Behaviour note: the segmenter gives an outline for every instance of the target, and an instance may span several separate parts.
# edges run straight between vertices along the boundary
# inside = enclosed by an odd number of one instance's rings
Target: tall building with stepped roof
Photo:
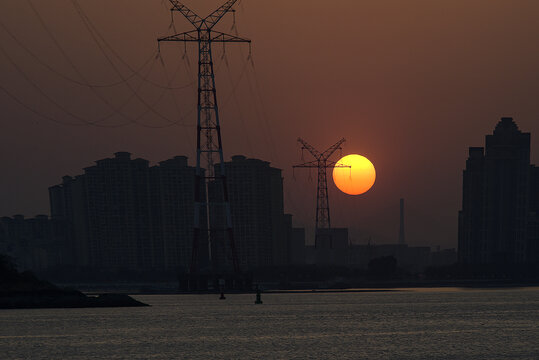
[[[469,155],[463,175],[463,192],[462,209],[459,213],[458,252],[459,262],[467,264],[517,264],[537,262],[537,251],[539,239],[537,230],[539,202],[538,197],[539,177],[537,168],[530,164],[530,133],[521,132],[512,118],[504,117],[497,124],[492,134],[486,136],[486,147],[469,147]]]

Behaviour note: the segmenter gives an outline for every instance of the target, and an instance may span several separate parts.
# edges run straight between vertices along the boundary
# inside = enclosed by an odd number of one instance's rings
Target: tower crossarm
[[[338,163],[339,162],[331,161],[327,160],[326,163],[326,168],[351,168],[351,165],[347,165]]]
[[[207,28],[208,29],[212,29],[222,18],[226,13],[228,13],[237,1],[238,0],[229,0],[224,4],[209,15],[203,20]]]
[[[309,161],[311,162],[306,162],[302,164],[294,165],[293,168],[318,168],[321,166],[318,161]]]
[[[314,147],[309,144],[304,140],[302,138],[298,138],[297,141],[302,145],[302,149],[308,150],[315,159],[319,160],[321,157],[321,153],[314,148]]]
[[[243,38],[237,36],[224,33],[221,32],[211,31],[210,41],[213,42],[238,42],[251,43],[251,40]]]
[[[336,167],[341,168],[351,168],[351,166],[350,165],[340,164],[334,161],[326,160],[325,163],[322,161],[311,161],[296,165],[293,166],[293,168],[332,168]]]
[[[346,140],[343,138],[322,153],[321,158],[324,159],[328,159],[336,150],[341,149],[343,148],[341,146]]]
[[[171,10],[180,12],[195,28],[199,29],[203,23],[204,23],[205,19],[203,19],[195,13],[182,3],[180,1],[174,0],[169,0],[173,7]]]
[[[196,30],[191,30],[193,31],[189,31],[177,34],[164,37],[158,39],[158,42],[163,41],[172,41],[193,42],[198,42],[199,40],[198,31]]]

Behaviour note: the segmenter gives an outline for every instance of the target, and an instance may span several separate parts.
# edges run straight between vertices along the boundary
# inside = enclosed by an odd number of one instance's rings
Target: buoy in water
[[[255,304],[261,304],[263,303],[261,299],[261,292],[257,284],[256,291],[256,297]]]

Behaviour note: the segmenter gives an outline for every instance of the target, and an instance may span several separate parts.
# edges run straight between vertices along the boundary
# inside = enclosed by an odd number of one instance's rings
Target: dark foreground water
[[[438,289],[367,293],[263,294],[264,305],[254,305],[254,295],[228,295],[226,301],[220,301],[213,295],[136,296],[153,307],[147,308],[0,310],[0,359],[325,359],[329,358],[344,359],[539,359],[539,288],[523,289],[479,290]]]

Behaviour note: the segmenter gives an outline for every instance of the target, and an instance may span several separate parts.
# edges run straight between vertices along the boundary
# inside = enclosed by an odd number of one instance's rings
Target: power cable
[[[107,61],[111,66],[120,78],[124,79],[124,77],[119,70],[112,60],[106,52],[103,46],[99,43],[98,37],[108,46],[106,42],[102,37],[97,31],[92,29],[93,25],[89,19],[84,13],[82,9],[76,0],[72,0],[72,3],[77,11],[87,30]],[[134,93],[138,100],[142,103],[152,112],[160,118],[172,125],[177,124],[177,122],[168,118],[159,112],[144,100],[128,82],[126,82],[127,87]],[[113,54],[120,59],[127,67],[132,68],[124,61],[118,56],[114,50],[112,50]]]
[[[132,66],[122,58],[106,40],[103,36],[98,30],[87,15],[84,10],[76,0],[71,0],[71,1],[77,12],[82,21],[92,37],[94,41],[105,57],[108,61],[112,65],[116,72],[118,72],[118,70],[112,62],[106,53],[104,48],[105,47],[125,66],[131,71],[136,73]],[[183,89],[192,86],[195,82],[193,81],[187,84],[179,86],[164,86],[146,78],[142,78],[147,82],[155,86],[160,88],[164,88],[172,90]],[[104,47],[100,43],[99,43],[98,39],[103,43]],[[121,73],[118,73],[120,77],[122,77]],[[159,56],[159,50],[158,53]]]
[[[166,92],[170,95],[170,98],[178,115],[181,119],[185,120],[186,117],[190,115],[195,111],[196,107],[195,103],[193,105],[189,111],[184,115],[182,115],[182,112],[179,107],[175,95],[172,91],[171,91]],[[195,147],[194,146],[193,142],[190,136],[185,131],[181,133],[184,134],[190,147],[191,148]],[[172,78],[168,75],[167,70],[165,66],[162,66],[163,74],[166,80],[167,79],[171,79]],[[188,125],[183,125],[186,127],[191,127]],[[192,125],[193,128],[196,125]],[[178,67],[177,71],[180,68]]]
[[[99,88],[107,88],[121,85],[125,82],[122,80],[116,82],[100,84],[94,83],[90,83],[82,82],[71,77],[57,70],[47,63],[45,62],[29,48],[23,44],[21,40],[16,37],[7,27],[4,23],[0,21],[0,25],[7,34],[24,50],[37,62],[47,69],[51,72],[64,79],[71,82],[81,86]],[[151,60],[155,58],[155,52],[134,72],[126,78],[128,80],[132,78],[146,67]]]
[[[191,125],[182,124],[179,122],[184,120],[185,116],[180,118],[179,120],[165,125],[150,125],[139,122],[140,119],[149,112],[149,109],[142,113],[135,119],[128,119],[129,121],[125,123],[110,125],[99,124],[98,123],[109,118],[113,115],[110,114],[103,118],[96,121],[90,121],[74,113],[56,101],[50,96],[38,85],[31,79],[5,50],[3,46],[0,43],[0,51],[8,60],[21,76],[42,96],[54,105],[67,114],[81,122],[81,124],[76,124],[68,122],[63,122],[40,112],[26,104],[21,100],[2,86],[1,89],[10,97],[15,101],[30,111],[46,119],[60,124],[74,126],[81,126],[85,125],[108,128],[115,128],[125,126],[134,123],[140,126],[151,128],[163,128],[175,125],[191,127]],[[161,100],[166,90],[163,90],[161,94],[152,106],[154,106]],[[128,103],[132,99],[132,95],[127,101]],[[186,116],[192,113],[192,109]]]
[[[15,95],[9,91],[4,87],[0,84],[0,89],[9,97],[14,101],[23,107],[36,115],[41,117],[52,122],[53,122],[64,125],[73,126],[84,126],[87,124],[81,123],[73,123],[63,122],[43,113],[42,113],[37,110],[26,104]]]
[[[85,77],[64,50],[52,32],[48,27],[43,19],[33,4],[31,0],[27,0],[27,2],[38,19],[42,26],[64,58],[70,65],[80,78],[86,83],[89,83]],[[109,107],[116,113],[125,119],[129,122],[137,122],[134,120],[130,119],[124,114],[107,99],[103,96],[94,88],[90,87],[90,89],[94,95]],[[95,124],[100,122],[103,120],[99,120],[90,122],[86,120],[82,120],[85,122]],[[125,82],[132,91],[136,94],[136,92],[131,86],[128,82]],[[113,115],[108,115],[103,119],[107,119]],[[126,81],[126,79],[122,77],[122,80]],[[81,117],[77,116],[78,119],[82,119]],[[74,113],[67,112],[71,115]],[[137,96],[139,99],[141,98]]]
[[[231,98],[233,98],[237,109],[242,126],[242,128],[246,128],[246,125],[244,117],[236,95],[236,89],[240,82],[244,74],[247,69],[247,61],[245,61],[242,71],[238,79],[234,85],[229,65],[225,54],[225,65],[226,63],[228,77],[231,85],[231,90],[227,100],[223,104],[223,108],[225,108]],[[248,136],[243,137],[246,141],[249,148],[251,154],[254,154],[253,148]]]
[[[122,124],[111,126],[100,125],[96,123],[87,121],[87,120],[73,113],[57,102],[44,92],[36,83],[32,81],[10,56],[8,55],[3,46],[2,47],[0,43],[0,50],[8,60],[28,83],[39,93],[50,102],[63,111],[74,118],[82,122],[84,124],[76,124],[63,122],[56,120],[52,121],[66,125],[88,125],[104,127],[118,127],[128,125],[126,124]],[[4,87],[1,88],[11,97],[15,99],[15,97],[8,92]],[[50,120],[53,119],[47,116],[42,116]],[[21,100],[15,100],[19,103],[22,104]],[[28,106],[24,106],[28,109],[31,108]],[[31,110],[35,113],[37,111]]]

